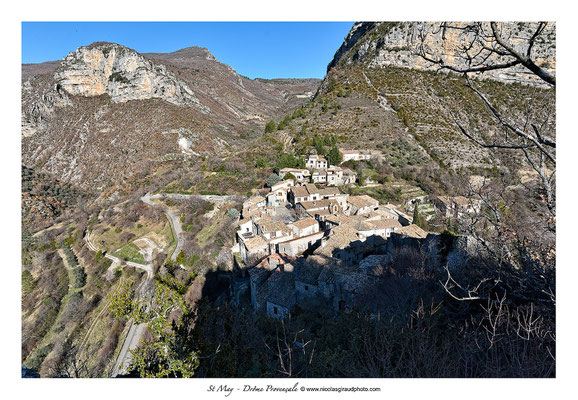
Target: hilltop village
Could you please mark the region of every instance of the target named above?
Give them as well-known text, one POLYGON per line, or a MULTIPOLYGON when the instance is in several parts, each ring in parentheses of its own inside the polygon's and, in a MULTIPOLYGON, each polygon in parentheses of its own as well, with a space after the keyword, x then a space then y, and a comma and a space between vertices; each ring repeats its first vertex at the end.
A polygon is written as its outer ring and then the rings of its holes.
MULTIPOLYGON (((383 204, 368 195, 350 195, 341 191, 338 186, 353 185, 357 179, 355 172, 339 166, 329 166, 326 157, 313 154, 308 156, 305 169, 285 168, 279 171, 280 181, 244 201, 235 244, 232 250, 237 266, 247 271, 250 282, 251 301, 254 308, 272 317, 287 317, 295 305, 313 299, 336 311, 349 309, 356 304, 356 295, 374 280, 377 272, 393 261, 394 255, 404 249, 419 253, 433 266, 453 266, 467 258, 467 239, 463 237, 452 237, 451 253, 440 248, 449 245, 439 234, 427 232, 412 222, 412 218, 392 204, 383 204), (439 253, 444 253, 443 261, 439 253)), ((480 209, 466 198, 437 198, 432 200, 443 215, 456 215, 480 209)), ((343 161, 369 160, 371 155, 363 151, 340 150, 343 161)))

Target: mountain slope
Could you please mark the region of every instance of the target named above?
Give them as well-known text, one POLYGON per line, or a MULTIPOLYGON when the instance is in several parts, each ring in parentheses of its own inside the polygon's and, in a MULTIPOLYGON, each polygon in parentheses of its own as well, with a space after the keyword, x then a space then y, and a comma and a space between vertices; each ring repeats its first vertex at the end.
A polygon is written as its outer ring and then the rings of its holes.
MULTIPOLYGON (((464 126, 490 140, 502 128, 481 100, 466 86, 463 77, 452 73, 439 72, 415 53, 416 36, 420 30, 434 31, 426 41, 428 50, 447 58, 454 57, 460 43, 468 42, 467 33, 435 31, 435 23, 402 22, 362 22, 354 25, 328 66, 328 72, 316 96, 307 106, 305 119, 293 127, 294 132, 308 132, 294 135, 295 149, 308 152, 312 147, 311 134, 336 135, 339 147, 349 147, 372 150, 380 154, 395 168, 422 166, 434 160, 444 168, 482 170, 500 169, 515 172, 528 171, 519 153, 482 148, 461 134, 450 112, 454 113, 464 126), (400 160, 399 146, 414 154, 413 160, 400 160)), ((474 78, 475 84, 494 101, 499 109, 515 123, 524 125, 528 110, 533 110, 530 121, 546 128, 555 137, 555 91, 532 79, 526 71, 517 68, 505 71, 493 71, 474 78)), ((549 40, 555 41, 555 27, 549 27, 544 33, 549 41, 536 43, 535 50, 539 62, 546 63, 546 59, 554 60, 548 65, 555 69, 555 46, 549 40)), ((503 24, 505 32, 520 42, 536 25, 531 23, 518 24, 503 24)))
POLYGON ((54 62, 23 66, 22 103, 22 156, 24 164, 41 172, 56 175, 66 183, 72 183, 100 191, 117 184, 166 156, 221 156, 232 151, 262 130, 266 121, 304 102, 317 88, 319 80, 252 80, 240 76, 230 67, 217 61, 206 49, 188 48, 173 53, 143 55, 120 45, 101 42, 80 48, 70 54, 57 66, 54 62))

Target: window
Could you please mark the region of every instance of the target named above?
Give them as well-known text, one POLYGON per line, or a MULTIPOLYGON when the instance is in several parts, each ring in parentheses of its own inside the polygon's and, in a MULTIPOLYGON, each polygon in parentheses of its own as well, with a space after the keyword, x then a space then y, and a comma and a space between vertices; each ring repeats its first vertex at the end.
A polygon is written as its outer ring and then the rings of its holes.
POLYGON ((273 311, 276 316, 278 313, 278 308, 277 307, 273 307, 273 311))
POLYGON ((304 285, 305 290, 308 291, 309 287, 306 285, 304 285))

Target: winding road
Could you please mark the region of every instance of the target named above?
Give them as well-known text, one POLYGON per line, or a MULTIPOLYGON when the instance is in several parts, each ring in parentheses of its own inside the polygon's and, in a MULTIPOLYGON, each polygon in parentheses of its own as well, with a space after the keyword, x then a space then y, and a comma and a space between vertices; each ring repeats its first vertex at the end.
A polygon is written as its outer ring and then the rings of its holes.
POLYGON ((183 231, 179 217, 173 211, 159 203, 155 203, 152 199, 161 199, 165 198, 177 200, 184 200, 194 198, 216 203, 230 201, 243 200, 246 198, 242 196, 215 195, 177 194, 162 193, 151 195, 149 192, 139 199, 145 203, 154 207, 160 207, 170 220, 172 225, 175 236, 177 240, 177 245, 171 257, 171 261, 175 261, 178 254, 182 251, 184 243, 184 238, 182 234, 183 231))
MULTIPOLYGON (((105 252, 104 256, 114 262, 113 264, 119 265, 124 262, 127 266, 131 266, 136 268, 141 269, 147 272, 147 278, 150 279, 153 277, 152 261, 147 264, 142 264, 129 261, 125 261, 117 257, 111 255, 105 252)), ((92 243, 90 238, 91 234, 89 232, 85 237, 85 241, 91 251, 97 252, 100 250, 92 243)))
MULTIPOLYGON (((157 199, 166 198, 180 200, 192 198, 196 198, 212 202, 221 202, 239 200, 243 200, 245 197, 235 196, 199 195, 171 194, 153 194, 147 193, 139 199, 146 204, 155 207, 160 207, 170 220, 174 234, 177 240, 177 245, 171 257, 171 261, 175 261, 177 256, 183 248, 184 242, 183 231, 179 217, 173 211, 159 203, 155 203, 152 199, 157 199)), ((136 324, 132 323, 122 345, 114 365, 111 376, 114 377, 118 375, 126 373, 132 357, 131 352, 138 346, 146 324, 136 324)), ((147 286, 147 283, 153 279, 153 272, 152 259, 146 265, 128 261, 124 262, 127 266, 131 266, 143 270, 147 272, 147 279, 137 290, 141 298, 141 289, 147 286)), ((123 263, 122 259, 105 253, 105 257, 113 261, 112 268, 123 263)), ((95 252, 100 251, 92 242, 89 232, 85 237, 85 241, 90 249, 95 252)))

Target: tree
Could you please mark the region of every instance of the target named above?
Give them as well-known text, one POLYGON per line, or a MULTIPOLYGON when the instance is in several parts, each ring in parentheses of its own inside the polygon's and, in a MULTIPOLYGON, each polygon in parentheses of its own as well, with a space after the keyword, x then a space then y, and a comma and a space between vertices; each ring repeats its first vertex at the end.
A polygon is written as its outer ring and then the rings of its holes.
POLYGON ((267 164, 266 160, 261 156, 257 156, 255 163, 255 167, 258 168, 265 168, 267 164))
POLYGON ((556 216, 555 203, 555 177, 556 155, 555 128, 551 120, 554 110, 546 110, 539 113, 537 107, 531 107, 522 121, 501 108, 486 94, 480 90, 472 79, 476 75, 493 71, 520 72, 528 72, 547 87, 555 89, 556 83, 555 72, 551 69, 554 60, 536 60, 535 52, 538 42, 543 46, 553 45, 547 22, 527 23, 527 34, 519 33, 513 42, 514 32, 512 28, 496 22, 483 23, 477 22, 464 25, 444 22, 430 30, 422 26, 415 50, 418 55, 439 69, 452 71, 463 75, 467 86, 479 99, 503 130, 489 141, 467 128, 455 111, 449 110, 452 118, 461 133, 478 145, 485 148, 518 151, 523 154, 530 167, 537 173, 546 197, 546 204, 552 216, 556 216), (457 57, 449 58, 435 51, 428 45, 430 36, 442 33, 443 41, 448 31, 459 31, 466 37, 464 44, 456 49, 457 57))
POLYGON ((235 208, 232 208, 227 211, 227 216, 232 220, 234 220, 238 218, 240 214, 239 215, 239 211, 235 208))
POLYGON ((442 23, 433 28, 422 27, 415 53, 439 69, 461 74, 462 82, 484 109, 475 118, 494 124, 497 128, 491 136, 477 130, 476 125, 463 121, 468 117, 442 99, 438 100, 441 108, 447 110, 460 134, 482 148, 490 149, 495 153, 516 155, 518 161, 514 168, 523 168, 525 163, 536 172, 537 179, 517 185, 515 173, 500 172, 475 187, 469 181, 463 183, 470 203, 478 202, 481 206, 455 222, 457 232, 468 234, 468 244, 476 248, 476 259, 472 266, 460 271, 451 271, 446 268, 446 277, 442 284, 443 289, 453 300, 481 304, 490 324, 486 336, 491 347, 498 340, 495 335, 498 320, 506 326, 517 326, 518 331, 537 331, 527 326, 528 316, 531 311, 533 321, 551 321, 555 311, 555 253, 556 211, 555 188, 556 183, 555 98, 556 76, 548 46, 556 46, 547 22, 520 23, 521 31, 517 33, 514 24, 477 22, 464 24, 442 23), (508 104, 519 99, 522 86, 508 85, 508 100, 499 98, 475 78, 483 74, 488 75, 497 72, 504 75, 524 73, 536 88, 521 112, 517 112, 508 104), (448 32, 458 32, 462 40, 450 58, 429 46, 431 36, 441 34, 443 42, 448 32), (517 306, 515 313, 508 309, 517 306))
POLYGON ((313 145, 318 155, 324 155, 326 152, 326 150, 323 144, 323 140, 320 138, 318 134, 315 134, 313 140, 313 145))
POLYGON ((170 288, 164 281, 156 280, 153 299, 133 300, 134 292, 131 281, 122 285, 116 294, 111 297, 111 305, 109 306, 115 317, 125 319, 133 319, 136 324, 146 323, 153 339, 142 341, 137 349, 131 350, 132 360, 128 371, 136 371, 140 377, 192 377, 199 364, 199 357, 189 337, 190 325, 192 314, 181 294, 170 288))
POLYGON ((265 133, 270 133, 276 130, 276 125, 274 121, 272 120, 268 122, 265 127, 265 133))
POLYGON ((330 165, 338 165, 343 160, 338 148, 334 145, 331 149, 327 156, 327 159, 330 165))
POLYGON ((266 182, 266 186, 269 187, 271 187, 282 180, 281 179, 278 174, 272 173, 268 178, 266 182))
POLYGON ((287 175, 286 173, 283 179, 286 180, 287 180, 291 179, 295 181, 297 180, 295 176, 291 173, 287 173, 287 175))
POLYGON ((420 228, 424 228, 424 224, 420 213, 419 212, 419 202, 416 202, 414 208, 413 214, 412 223, 420 227, 420 228))
POLYGON ((185 259, 185 255, 183 251, 181 250, 177 256, 175 260, 176 264, 181 265, 183 265, 185 259))

